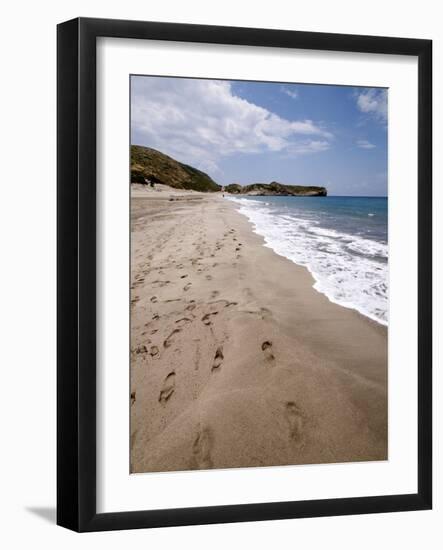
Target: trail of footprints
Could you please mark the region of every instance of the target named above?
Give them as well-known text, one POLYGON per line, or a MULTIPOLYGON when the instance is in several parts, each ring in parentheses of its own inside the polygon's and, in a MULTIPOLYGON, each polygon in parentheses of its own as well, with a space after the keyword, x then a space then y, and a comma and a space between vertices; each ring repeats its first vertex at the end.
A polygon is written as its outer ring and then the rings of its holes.
MULTIPOLYGON (((160 250, 164 244, 170 240, 174 233, 174 229, 169 229, 169 230, 159 235, 158 239, 158 243, 153 249, 149 250, 146 256, 147 261, 140 265, 141 271, 134 276, 134 281, 131 286, 131 291, 135 291, 137 288, 145 283, 145 277, 152 271, 150 262, 151 262, 154 256, 154 250, 160 250)), ((150 283, 160 288, 169 284, 170 284, 170 281, 157 280, 150 283)), ((131 306, 135 306, 136 303, 140 301, 140 297, 134 294, 131 298, 131 306)), ((156 270, 160 273, 158 274, 163 274, 161 267, 156 270)), ((135 255, 139 258, 143 255, 139 252, 135 255)))
MULTIPOLYGON (((146 257, 148 261, 143 264, 141 272, 135 275, 133 284, 131 286, 131 290, 135 291, 137 287, 142 286, 145 282, 145 278, 152 270, 157 271, 160 275, 164 275, 163 269, 169 268, 171 264, 175 264, 176 268, 181 269, 185 268, 183 264, 176 264, 175 260, 170 256, 166 259, 171 263, 166 265, 155 268, 151 268, 150 261, 153 259, 155 250, 160 250, 164 243, 168 242, 173 236, 173 230, 169 230, 160 235, 157 244, 146 257)), ((231 229, 225 232, 222 240, 216 241, 215 251, 209 256, 214 257, 216 253, 224 247, 224 241, 231 237, 236 246, 235 249, 235 256, 237 260, 241 257, 238 253, 241 249, 242 244, 237 241, 235 229, 231 229)), ((204 255, 209 250, 203 246, 207 244, 204 239, 200 239, 196 242, 191 243, 199 254, 199 256, 191 259, 192 266, 204 266, 199 262, 204 259, 204 255)), ((172 283, 170 280, 162 280, 158 279, 150 283, 157 288, 161 288, 172 283)), ((134 306, 141 298, 137 295, 131 296, 131 305, 134 306)), ((187 283, 183 288, 183 292, 187 292, 192 288, 192 283, 187 283)), ((198 267, 197 272, 202 272, 207 270, 210 266, 198 267)), ((159 299, 155 296, 151 296, 151 303, 157 303, 159 299)), ((208 274, 205 278, 209 281, 213 280, 213 276, 208 274)), ((189 276, 186 273, 179 278, 184 279, 189 276)), ((212 267, 219 265, 215 262, 212 267)))
MULTIPOLYGON (((208 469, 213 467, 213 460, 211 454, 214 441, 214 435, 210 427, 199 428, 197 435, 192 446, 192 452, 191 467, 197 469, 208 469)), ((284 404, 284 410, 283 414, 288 426, 290 441, 299 448, 304 447, 304 415, 300 407, 293 401, 289 401, 284 404)), ((242 245, 237 239, 235 230, 231 229, 224 233, 224 238, 217 241, 213 253, 205 247, 207 243, 201 240, 197 243, 193 243, 199 256, 191 260, 191 265, 197 268, 197 274, 209 268, 201 263, 206 252, 213 258, 224 246, 224 242, 231 237, 234 244, 235 259, 239 259, 242 245)), ((191 315, 192 319, 185 315, 175 321, 177 327, 172 330, 163 342, 163 346, 166 350, 171 347, 174 337, 181 332, 185 325, 195 320, 194 310, 198 307, 194 300, 190 300, 183 310, 191 315)), ((158 401, 161 405, 166 406, 176 390, 176 372, 171 370, 163 380, 158 397, 158 401)), ((236 305, 237 302, 225 300, 217 300, 208 304, 211 310, 205 313, 200 319, 203 324, 210 327, 215 317, 220 313, 221 309, 236 305)), ((220 372, 224 361, 223 345, 219 345, 216 349, 211 366, 211 373, 220 372)), ((276 361, 271 340, 265 340, 260 346, 267 363, 271 365, 276 361)), ((154 359, 160 356, 159 346, 153 345, 148 349, 145 345, 136 347, 136 353, 148 354, 154 359)), ((131 289, 134 290, 145 282, 145 276, 151 271, 150 264, 146 263, 142 272, 135 277, 131 289)), ((172 283, 171 281, 158 279, 151 283, 157 288, 161 288, 172 283)), ((162 270, 177 262, 169 257, 170 264, 156 269, 159 274, 165 274, 162 270)), ((183 288, 183 292, 188 292, 192 287, 192 283, 188 282, 183 288)), ((136 402, 136 391, 131 393, 131 406, 136 402)), ((155 305, 158 301, 158 297, 154 295, 150 298, 150 302, 155 305)), ((132 306, 140 300, 139 296, 134 296, 131 301, 132 306)), ((213 290, 210 298, 215 298, 219 295, 219 291, 213 290)), ((186 267, 181 263, 174 266, 181 271, 186 267)), ((157 322, 160 318, 159 314, 154 314, 152 320, 157 322)), ((184 281, 189 275, 185 273, 179 277, 184 281)), ((166 302, 182 301, 178 298, 166 300, 166 302)), ((208 282, 214 278, 210 275, 205 275, 208 282)), ((166 241, 170 238, 172 234, 166 234, 166 241)), ((152 260, 154 255, 150 254, 147 260, 152 260)), ((153 329, 150 334, 155 334, 158 329, 153 329)), ((218 265, 215 261, 213 267, 218 265)))

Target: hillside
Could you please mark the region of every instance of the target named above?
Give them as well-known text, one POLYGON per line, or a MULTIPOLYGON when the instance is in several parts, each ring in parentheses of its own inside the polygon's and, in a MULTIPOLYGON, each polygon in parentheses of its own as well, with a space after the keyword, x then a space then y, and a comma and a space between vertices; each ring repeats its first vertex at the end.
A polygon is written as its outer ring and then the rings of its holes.
POLYGON ((218 191, 222 188, 205 173, 189 165, 183 164, 164 154, 154 149, 137 145, 131 145, 131 183, 140 183, 144 184, 146 179, 154 183, 162 183, 178 189, 190 189, 202 192, 211 192, 218 191))
POLYGON ((256 183, 244 186, 237 184, 226 185, 224 189, 227 193, 236 194, 243 194, 253 196, 271 196, 275 195, 290 196, 327 196, 327 189, 324 187, 314 186, 284 185, 277 182, 271 182, 270 184, 260 183, 256 183))

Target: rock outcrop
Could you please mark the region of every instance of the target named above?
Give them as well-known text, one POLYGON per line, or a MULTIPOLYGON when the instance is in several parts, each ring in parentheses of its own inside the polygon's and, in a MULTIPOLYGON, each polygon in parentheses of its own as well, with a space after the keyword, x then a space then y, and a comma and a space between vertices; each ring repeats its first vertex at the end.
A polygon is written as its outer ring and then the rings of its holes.
POLYGON ((244 186, 237 184, 231 184, 224 187, 225 192, 232 194, 242 194, 252 196, 274 196, 278 195, 285 196, 327 196, 327 190, 325 187, 315 186, 285 185, 276 182, 272 182, 268 184, 262 183, 256 183, 244 186))

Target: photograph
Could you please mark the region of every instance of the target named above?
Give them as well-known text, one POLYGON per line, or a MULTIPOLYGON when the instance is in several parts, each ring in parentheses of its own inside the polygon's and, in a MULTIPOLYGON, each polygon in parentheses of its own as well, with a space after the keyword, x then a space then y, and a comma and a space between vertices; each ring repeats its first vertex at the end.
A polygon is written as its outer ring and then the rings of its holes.
POLYGON ((139 473, 326 464, 388 460, 388 324, 389 314, 388 205, 388 88, 326 84, 223 80, 131 74, 130 79, 130 358, 130 473, 139 473))

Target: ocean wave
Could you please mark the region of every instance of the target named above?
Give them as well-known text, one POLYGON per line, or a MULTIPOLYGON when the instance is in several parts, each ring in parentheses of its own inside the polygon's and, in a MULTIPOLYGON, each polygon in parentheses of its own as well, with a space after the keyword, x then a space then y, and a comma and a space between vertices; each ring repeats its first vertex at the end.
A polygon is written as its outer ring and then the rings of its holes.
POLYGON ((291 214, 282 214, 260 201, 232 198, 239 206, 239 211, 251 221, 255 231, 265 239, 265 244, 279 254, 308 269, 315 279, 314 288, 327 296, 329 300, 342 306, 354 309, 366 316, 384 325, 388 324, 388 268, 387 264, 388 248, 386 243, 381 242, 327 228, 321 227, 318 220, 303 219, 291 214))

